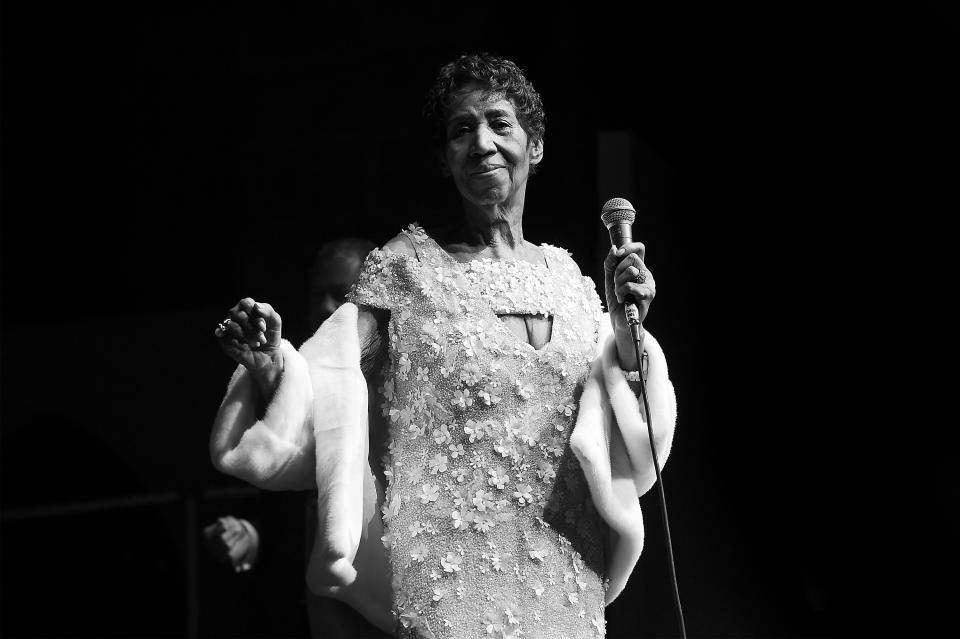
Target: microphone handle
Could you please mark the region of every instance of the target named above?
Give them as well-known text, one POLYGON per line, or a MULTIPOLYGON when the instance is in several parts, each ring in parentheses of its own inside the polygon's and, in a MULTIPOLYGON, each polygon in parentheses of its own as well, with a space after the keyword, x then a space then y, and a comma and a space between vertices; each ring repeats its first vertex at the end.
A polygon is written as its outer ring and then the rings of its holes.
MULTIPOLYGON (((634 341, 642 344, 642 337, 640 327, 639 311, 634 301, 630 295, 624 301, 624 312, 634 341)), ((616 226, 610 228, 611 239, 614 246, 621 248, 632 241, 632 226, 629 222, 621 221, 616 226)))

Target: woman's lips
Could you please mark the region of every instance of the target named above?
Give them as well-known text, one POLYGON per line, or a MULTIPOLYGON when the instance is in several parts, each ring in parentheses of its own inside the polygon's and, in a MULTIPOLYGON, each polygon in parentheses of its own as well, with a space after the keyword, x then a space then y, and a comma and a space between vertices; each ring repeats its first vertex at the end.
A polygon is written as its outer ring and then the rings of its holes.
POLYGON ((505 167, 498 165, 496 166, 489 166, 481 167, 471 172, 471 174, 477 176, 483 176, 488 175, 500 169, 505 167))

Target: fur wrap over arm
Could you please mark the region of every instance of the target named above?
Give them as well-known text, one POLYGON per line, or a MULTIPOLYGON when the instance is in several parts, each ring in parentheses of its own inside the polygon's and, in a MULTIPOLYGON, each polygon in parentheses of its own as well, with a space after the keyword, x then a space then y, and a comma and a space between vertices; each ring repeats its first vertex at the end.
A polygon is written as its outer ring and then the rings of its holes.
POLYGON ((210 440, 211 459, 217 469, 260 488, 271 490, 301 490, 314 488, 314 442, 312 428, 312 413, 313 393, 306 362, 287 340, 282 340, 280 348, 284 358, 284 372, 262 419, 256 417, 263 401, 252 377, 243 366, 238 365, 228 385, 227 391, 215 418, 210 440))
POLYGON ((383 530, 379 507, 383 500, 383 489, 370 468, 368 457, 368 390, 361 369, 356 306, 349 302, 341 306, 297 352, 285 339, 281 344, 285 366, 279 385, 262 419, 258 419, 259 392, 248 372, 241 365, 234 374, 214 423, 210 444, 212 462, 220 470, 262 488, 274 490, 316 490, 318 508, 316 532, 306 576, 307 585, 316 594, 342 600, 362 614, 368 621, 386 632, 393 632, 391 575, 382 541, 383 530))
MULTIPOLYGON (((653 465, 646 420, 641 401, 634 395, 620 368, 609 318, 602 319, 598 354, 593 363, 581 396, 577 419, 570 441, 571 447, 579 460, 589 486, 594 505, 609 526, 611 535, 606 571, 610 580, 605 603, 610 603, 621 593, 641 554, 644 540, 644 528, 639 498, 653 486, 657 477, 653 465)), ((644 349, 648 355, 647 397, 652 415, 658 462, 664 466, 671 449, 676 419, 676 401, 673 386, 669 379, 665 356, 658 342, 648 331, 644 340, 644 349)))

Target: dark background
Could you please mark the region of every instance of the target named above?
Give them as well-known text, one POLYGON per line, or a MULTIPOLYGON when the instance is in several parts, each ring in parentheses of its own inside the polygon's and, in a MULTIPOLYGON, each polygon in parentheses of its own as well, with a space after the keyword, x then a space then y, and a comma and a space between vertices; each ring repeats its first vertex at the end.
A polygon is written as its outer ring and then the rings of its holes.
MULTIPOLYGON (((7 636, 293 635, 300 627, 291 606, 303 582, 299 569, 233 578, 197 549, 199 526, 226 512, 264 514, 259 497, 211 468, 205 447, 210 424, 232 367, 215 345, 212 329, 239 296, 268 300, 283 313, 286 335, 297 344, 307 336, 307 269, 320 242, 349 233, 383 243, 414 219, 429 226, 459 213, 455 189, 441 178, 420 134, 420 101, 440 65, 463 51, 486 50, 516 60, 543 95, 547 116, 544 162, 528 187, 526 238, 569 248, 586 273, 597 277, 605 233, 598 223, 599 207, 608 197, 629 196, 640 212, 634 235, 646 242, 659 293, 647 323, 667 352, 680 406, 674 452, 665 472, 676 561, 688 632, 702 637, 957 636, 958 492, 948 435, 957 421, 937 405, 956 394, 951 374, 949 219, 955 217, 960 119, 957 55, 959 14, 954 3, 644 3, 635 7, 464 3, 388 9, 353 2, 330 7, 220 4, 3 2, 2 8, 2 592, 0 634, 7 636)), ((644 496, 648 544, 629 588, 608 611, 610 637, 676 637, 656 497, 644 496)))

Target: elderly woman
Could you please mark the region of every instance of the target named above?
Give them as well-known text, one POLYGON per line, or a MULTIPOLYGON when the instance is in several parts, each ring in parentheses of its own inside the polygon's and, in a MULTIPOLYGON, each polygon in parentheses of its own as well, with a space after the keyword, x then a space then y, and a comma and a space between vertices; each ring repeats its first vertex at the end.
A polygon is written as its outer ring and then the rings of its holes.
MULTIPOLYGON (((383 630, 403 636, 595 637, 605 634, 604 608, 622 589, 639 556, 644 534, 637 499, 655 480, 644 415, 636 400, 638 363, 623 311, 624 298, 636 300, 642 321, 654 296, 654 279, 643 263, 644 246, 634 242, 605 258, 607 316, 592 283, 563 249, 526 241, 522 225, 527 181, 544 156, 544 116, 540 97, 515 63, 487 55, 468 55, 442 67, 423 112, 434 128, 438 158, 463 198, 457 221, 429 231, 414 224, 369 256, 349 301, 298 351, 280 338, 281 318, 268 304, 242 299, 216 331, 224 350, 240 364, 215 422, 211 453, 218 468, 264 487, 279 489, 318 486, 320 526, 307 579, 314 591, 344 600, 383 630), (372 390, 368 422, 366 381, 372 390)), ((665 460, 672 441, 675 405, 663 355, 653 337, 646 335, 648 389, 658 457, 665 460)))

